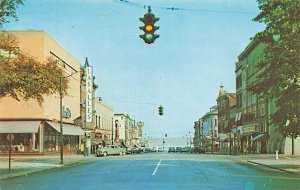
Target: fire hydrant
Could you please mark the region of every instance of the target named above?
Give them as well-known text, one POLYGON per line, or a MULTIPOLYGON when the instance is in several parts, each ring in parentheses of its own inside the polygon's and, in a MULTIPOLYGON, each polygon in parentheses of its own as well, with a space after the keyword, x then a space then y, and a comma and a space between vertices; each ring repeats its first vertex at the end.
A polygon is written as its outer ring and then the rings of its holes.
POLYGON ((275 152, 276 154, 276 160, 280 159, 278 157, 278 152, 280 151, 276 150, 275 152))

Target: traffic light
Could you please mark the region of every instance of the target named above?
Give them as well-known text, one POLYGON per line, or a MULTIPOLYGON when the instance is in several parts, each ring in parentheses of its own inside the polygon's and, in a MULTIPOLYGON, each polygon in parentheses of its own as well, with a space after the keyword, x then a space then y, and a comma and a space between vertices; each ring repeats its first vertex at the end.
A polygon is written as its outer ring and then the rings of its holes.
POLYGON ((160 105, 158 109, 158 112, 161 117, 164 113, 163 112, 163 107, 160 105))
POLYGON ((159 35, 153 33, 159 28, 158 26, 154 26, 155 22, 156 22, 160 19, 158 18, 156 18, 154 14, 151 13, 151 10, 149 6, 148 7, 148 13, 143 16, 145 17, 141 18, 138 19, 144 23, 144 26, 138 27, 145 32, 141 35, 138 36, 143 39, 145 43, 149 44, 153 43, 155 39, 159 37, 159 35))

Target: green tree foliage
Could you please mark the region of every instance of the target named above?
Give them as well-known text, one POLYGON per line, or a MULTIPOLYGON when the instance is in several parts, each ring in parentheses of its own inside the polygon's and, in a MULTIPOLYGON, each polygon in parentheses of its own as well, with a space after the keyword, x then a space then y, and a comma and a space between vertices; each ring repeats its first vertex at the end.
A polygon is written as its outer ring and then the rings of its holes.
POLYGON ((2 28, 4 23, 5 23, 9 22, 8 18, 11 17, 18 19, 16 11, 16 9, 18 6, 23 4, 23 0, 1 0, 0 3, 0 28, 2 28))
POLYGON ((280 126, 280 130, 286 135, 292 137, 300 136, 300 1, 296 0, 257 0, 261 12, 253 19, 266 25, 265 30, 257 34, 255 37, 262 42, 266 43, 265 54, 265 60, 258 65, 260 72, 257 82, 248 89, 259 94, 264 94, 267 98, 271 98, 275 99, 278 108, 271 118, 273 123, 278 126, 280 126), (272 38, 275 34, 280 35, 280 39, 276 41, 272 38), (287 120, 291 121, 289 125, 285 126, 287 120))
MULTIPOLYGON (((62 70, 58 66, 56 61, 51 59, 50 58, 43 62, 39 61, 33 57, 19 50, 18 45, 17 39, 13 35, 6 32, 0 32, 0 98, 7 96, 13 97, 14 99, 19 100, 22 98, 26 100, 31 99, 29 98, 36 99, 39 103, 43 102, 43 95, 47 95, 59 92, 60 88, 60 76, 63 76, 62 70)), ((65 94, 67 89, 68 79, 63 77, 63 93, 65 94)))

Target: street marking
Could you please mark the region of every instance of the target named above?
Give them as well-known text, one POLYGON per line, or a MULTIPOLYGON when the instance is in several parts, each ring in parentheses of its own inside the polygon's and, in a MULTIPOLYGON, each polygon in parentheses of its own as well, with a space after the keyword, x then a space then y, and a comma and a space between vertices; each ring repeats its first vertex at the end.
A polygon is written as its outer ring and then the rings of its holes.
POLYGON ((161 158, 157 165, 153 173, 151 174, 154 175, 155 175, 160 165, 161 161, 161 158))
MULTIPOLYGON (((160 164, 160 166, 174 166, 176 165, 168 164, 160 164)), ((143 164, 146 166, 156 166, 158 164, 143 164)))

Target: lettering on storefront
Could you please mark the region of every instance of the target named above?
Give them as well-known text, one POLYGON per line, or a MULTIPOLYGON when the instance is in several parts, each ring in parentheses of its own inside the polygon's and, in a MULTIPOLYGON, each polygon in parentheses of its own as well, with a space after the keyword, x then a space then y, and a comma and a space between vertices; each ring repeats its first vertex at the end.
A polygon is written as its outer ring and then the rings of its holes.
POLYGON ((69 108, 67 108, 63 107, 62 110, 62 114, 63 118, 71 118, 71 112, 69 108))
POLYGON ((244 127, 243 129, 243 133, 250 133, 255 132, 255 126, 251 126, 249 127, 244 127))
POLYGON ((85 68, 86 70, 86 122, 92 122, 92 104, 92 100, 93 84, 93 78, 92 67, 87 67, 85 68))

